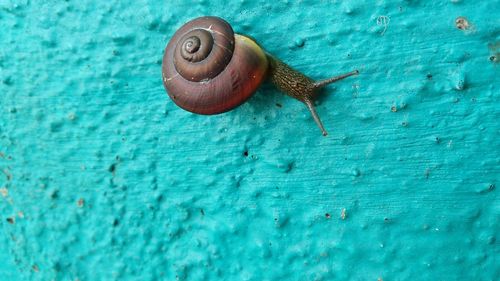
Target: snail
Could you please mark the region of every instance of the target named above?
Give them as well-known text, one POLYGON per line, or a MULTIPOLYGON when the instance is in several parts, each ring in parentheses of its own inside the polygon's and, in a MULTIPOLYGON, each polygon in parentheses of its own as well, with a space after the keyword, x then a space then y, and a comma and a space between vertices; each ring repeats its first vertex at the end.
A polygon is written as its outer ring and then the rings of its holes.
POLYGON ((315 94, 317 90, 329 84, 359 73, 357 70, 324 80, 316 81, 294 69, 266 52, 250 37, 235 33, 229 23, 218 17, 207 16, 194 19, 188 22, 177 30, 165 48, 162 65, 163 84, 170 98, 180 107, 193 113, 209 115, 222 113, 235 108, 251 97, 265 80, 269 80, 280 90, 305 104, 309 110, 324 136, 328 135, 316 111, 313 103, 315 94))

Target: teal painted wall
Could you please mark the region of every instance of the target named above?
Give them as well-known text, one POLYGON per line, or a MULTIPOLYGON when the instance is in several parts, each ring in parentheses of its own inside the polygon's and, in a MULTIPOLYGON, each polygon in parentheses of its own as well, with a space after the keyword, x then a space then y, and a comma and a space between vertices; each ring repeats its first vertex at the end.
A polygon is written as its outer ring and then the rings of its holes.
POLYGON ((500 203, 498 197, 500 167, 499 104, 500 1, 321 1, 289 1, 271 4, 266 1, 204 1, 177 3, 170 1, 68 1, 0 0, 0 201, 1 223, 0 280, 451 280, 500 280, 499 243, 500 203), (361 74, 326 88, 316 106, 330 135, 323 138, 304 105, 276 91, 271 85, 264 85, 253 98, 236 110, 217 116, 197 116, 179 109, 168 99, 162 86, 160 66, 163 50, 171 35, 182 23, 201 15, 220 15, 230 22, 236 31, 254 36, 265 49, 311 77, 319 79, 359 68, 361 74), (458 29, 454 20, 461 15, 468 20, 468 29, 458 29))

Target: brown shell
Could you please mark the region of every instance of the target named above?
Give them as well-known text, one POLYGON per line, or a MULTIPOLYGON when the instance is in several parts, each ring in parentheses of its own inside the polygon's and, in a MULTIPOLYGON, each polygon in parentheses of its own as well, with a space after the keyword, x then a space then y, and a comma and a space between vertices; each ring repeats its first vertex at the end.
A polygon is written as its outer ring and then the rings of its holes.
POLYGON ((168 44, 165 50, 162 67, 163 81, 168 94, 175 103, 182 108, 191 112, 201 114, 216 114, 228 111, 238 106, 247 100, 257 89, 265 77, 268 66, 266 56, 260 47, 251 39, 234 33, 228 23, 222 19, 215 17, 201 17, 187 23, 176 32, 168 44), (208 34, 213 38, 205 40, 208 34), (211 41, 214 46, 207 46, 211 41), (197 40, 202 43, 197 45, 197 40))

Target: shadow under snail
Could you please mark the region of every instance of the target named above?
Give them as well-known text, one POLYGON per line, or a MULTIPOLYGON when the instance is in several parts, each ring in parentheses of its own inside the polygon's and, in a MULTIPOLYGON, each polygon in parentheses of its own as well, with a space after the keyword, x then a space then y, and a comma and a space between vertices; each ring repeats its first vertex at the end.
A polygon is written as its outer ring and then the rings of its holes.
POLYGON ((177 30, 167 45, 163 56, 162 69, 163 82, 169 96, 178 106, 193 113, 209 115, 222 113, 230 110, 240 105, 253 95, 262 82, 267 78, 280 90, 292 97, 304 103, 308 108, 325 137, 327 134, 313 104, 315 94, 317 90, 329 84, 353 75, 359 74, 357 70, 348 73, 323 80, 315 81, 267 53, 252 39, 246 36, 234 33, 232 27, 223 19, 216 17, 201 17, 190 21, 177 30))

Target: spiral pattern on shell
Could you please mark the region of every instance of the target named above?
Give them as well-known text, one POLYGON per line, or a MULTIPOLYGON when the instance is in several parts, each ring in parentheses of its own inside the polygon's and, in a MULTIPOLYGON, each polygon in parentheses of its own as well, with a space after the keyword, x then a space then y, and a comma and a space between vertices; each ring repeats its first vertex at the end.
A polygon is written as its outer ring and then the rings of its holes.
POLYGON ((201 17, 187 23, 177 30, 167 45, 163 58, 162 68, 163 82, 168 94, 176 104, 186 110, 200 114, 217 114, 233 109, 245 101, 254 93, 265 77, 268 65, 266 56, 260 47, 251 39, 234 33, 230 25, 222 19, 215 17, 201 17))

